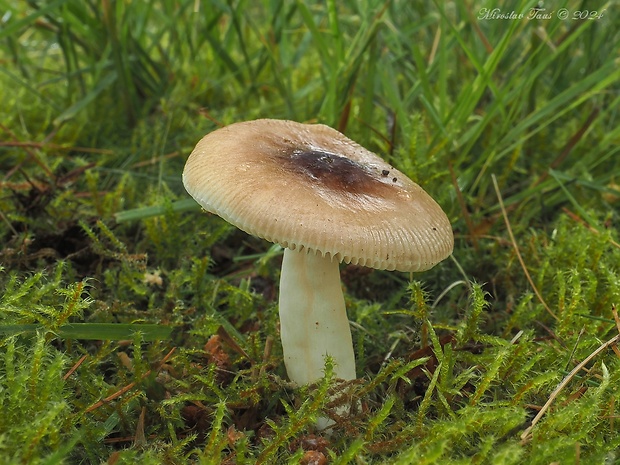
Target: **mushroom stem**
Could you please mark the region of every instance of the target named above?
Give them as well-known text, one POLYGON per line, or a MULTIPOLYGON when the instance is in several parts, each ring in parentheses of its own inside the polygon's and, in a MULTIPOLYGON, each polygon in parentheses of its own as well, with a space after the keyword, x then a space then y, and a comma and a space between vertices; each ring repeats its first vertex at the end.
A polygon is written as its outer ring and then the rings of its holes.
POLYGON ((341 285, 338 261, 326 256, 304 250, 300 252, 285 248, 281 272, 279 308, 281 335, 286 369, 290 380, 300 385, 308 384, 316 381, 324 375, 325 355, 330 355, 335 363, 334 373, 337 378, 348 380, 355 379, 355 361, 351 334, 341 285))

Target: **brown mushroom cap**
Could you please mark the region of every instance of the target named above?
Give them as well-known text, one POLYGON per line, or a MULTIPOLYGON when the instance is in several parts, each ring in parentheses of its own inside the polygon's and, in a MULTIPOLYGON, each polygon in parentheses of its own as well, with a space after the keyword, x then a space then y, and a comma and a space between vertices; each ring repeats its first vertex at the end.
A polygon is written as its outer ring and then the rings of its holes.
POLYGON ((453 247, 453 233, 447 217, 438 204, 420 187, 376 155, 328 126, 280 120, 263 119, 232 124, 206 135, 197 145, 187 161, 183 175, 184 187, 201 206, 248 233, 292 249, 315 251, 345 262, 381 269, 407 271, 420 271, 428 269, 451 254, 453 247))

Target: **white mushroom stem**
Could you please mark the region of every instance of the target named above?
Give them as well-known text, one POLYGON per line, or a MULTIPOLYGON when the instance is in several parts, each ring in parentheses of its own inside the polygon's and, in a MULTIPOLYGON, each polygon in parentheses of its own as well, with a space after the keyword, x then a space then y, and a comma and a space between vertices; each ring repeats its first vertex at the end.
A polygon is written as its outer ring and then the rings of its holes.
POLYGON ((280 283, 279 315, 285 366, 290 380, 300 385, 308 384, 316 381, 324 375, 325 356, 330 354, 335 364, 335 377, 347 380, 356 379, 354 354, 350 329, 341 285, 338 261, 304 250, 298 252, 287 248, 284 252, 280 283))

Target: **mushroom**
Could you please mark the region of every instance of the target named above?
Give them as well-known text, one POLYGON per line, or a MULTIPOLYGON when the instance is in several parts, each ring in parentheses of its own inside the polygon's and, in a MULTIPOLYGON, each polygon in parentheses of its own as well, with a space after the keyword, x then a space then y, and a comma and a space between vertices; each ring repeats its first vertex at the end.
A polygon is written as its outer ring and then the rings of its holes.
POLYGON ((290 380, 299 385, 315 382, 323 376, 326 354, 333 358, 335 377, 346 380, 356 379, 355 358, 339 273, 339 261, 384 270, 415 271, 427 270, 451 254, 453 247, 453 234, 448 218, 437 203, 420 187, 376 155, 328 126, 282 120, 260 119, 226 126, 206 135, 197 145, 187 160, 183 175, 184 186, 191 196, 204 208, 248 233, 278 244, 285 248, 281 270, 279 306, 280 327, 285 367, 290 380))

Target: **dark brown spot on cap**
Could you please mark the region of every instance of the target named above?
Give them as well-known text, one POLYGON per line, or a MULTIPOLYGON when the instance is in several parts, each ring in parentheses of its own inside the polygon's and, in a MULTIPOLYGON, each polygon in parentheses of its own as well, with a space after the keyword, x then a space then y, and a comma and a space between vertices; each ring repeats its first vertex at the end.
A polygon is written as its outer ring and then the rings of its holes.
POLYGON ((340 191, 353 194, 382 195, 389 186, 383 183, 375 172, 361 164, 348 158, 331 153, 314 150, 294 150, 289 156, 281 158, 283 166, 290 171, 303 176, 304 178, 333 191, 340 191))

